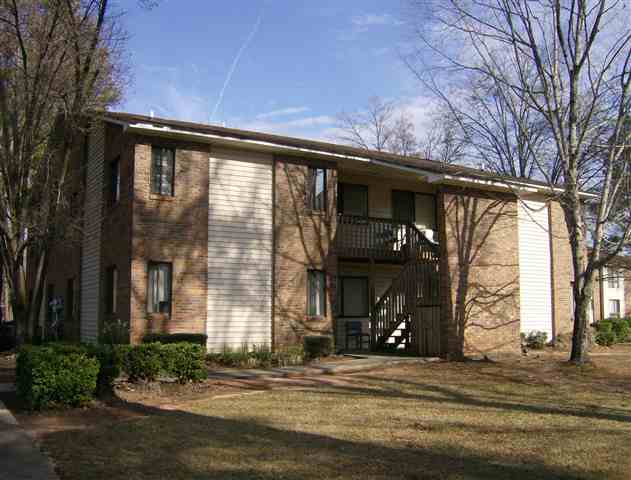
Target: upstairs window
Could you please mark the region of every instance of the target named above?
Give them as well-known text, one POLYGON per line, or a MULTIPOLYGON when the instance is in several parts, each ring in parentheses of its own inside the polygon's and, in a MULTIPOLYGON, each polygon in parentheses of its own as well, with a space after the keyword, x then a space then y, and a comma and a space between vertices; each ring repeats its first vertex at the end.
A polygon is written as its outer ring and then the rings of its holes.
POLYGON ((172 274, 172 264, 163 262, 150 262, 148 270, 148 283, 147 306, 147 312, 154 313, 170 314, 171 310, 171 296, 172 274))
POLYGON ((307 185, 307 206, 310 210, 317 211, 326 211, 327 191, 327 178, 326 169, 310 167, 308 172, 307 185))
POLYGON ((173 196, 174 186, 174 169, 175 151, 172 149, 153 146, 152 151, 151 180, 151 193, 166 196, 173 196))
POLYGON ((607 269, 608 285, 609 288, 616 289, 620 288, 620 275, 618 271, 614 269, 607 269))
POLYGON ((313 316, 323 316, 326 314, 325 309, 325 294, 326 290, 325 285, 325 276, 323 271, 317 270, 308 270, 308 315, 313 316))
POLYGON ((107 269, 106 274, 106 299, 105 297, 106 305, 106 313, 111 314, 116 313, 117 309, 117 304, 118 272, 116 266, 112 266, 107 269))
POLYGON ((341 214, 348 215, 366 217, 368 216, 368 187, 364 185, 346 184, 341 183, 339 186, 339 198, 338 207, 341 214))
POLYGON ((118 157, 110 164, 110 200, 112 204, 118 203, 120 199, 120 157, 118 157))

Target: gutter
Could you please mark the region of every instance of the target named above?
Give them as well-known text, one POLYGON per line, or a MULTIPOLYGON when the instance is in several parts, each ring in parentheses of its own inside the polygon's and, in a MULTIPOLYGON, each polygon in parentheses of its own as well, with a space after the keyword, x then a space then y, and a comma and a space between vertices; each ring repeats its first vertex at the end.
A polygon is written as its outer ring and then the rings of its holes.
MULTIPOLYGON (((470 176, 453 174, 437 173, 414 167, 394 164, 384 161, 362 156, 342 154, 307 148, 283 145, 271 142, 230 137, 213 134, 174 129, 167 126, 158 126, 146 123, 137 123, 133 124, 106 117, 105 121, 122 126, 125 132, 193 139, 203 143, 210 143, 277 153, 297 153, 313 156, 340 159, 360 162, 393 169, 413 174, 424 178, 428 183, 437 184, 450 184, 479 187, 493 188, 511 191, 518 190, 528 193, 562 193, 563 189, 556 187, 541 186, 517 180, 506 181, 498 180, 487 180, 470 176)), ((588 198, 598 198, 593 194, 581 192, 581 197, 588 198)))

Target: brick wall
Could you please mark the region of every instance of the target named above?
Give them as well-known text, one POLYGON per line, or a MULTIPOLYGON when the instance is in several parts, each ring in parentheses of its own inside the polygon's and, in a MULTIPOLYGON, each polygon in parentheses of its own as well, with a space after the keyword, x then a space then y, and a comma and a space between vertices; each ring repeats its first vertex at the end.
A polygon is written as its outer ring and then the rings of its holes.
POLYGON ((104 171, 103 200, 103 220, 101 232, 101 283, 99 307, 100 313, 100 332, 108 324, 117 320, 121 321, 123 325, 129 325, 131 305, 130 301, 131 285, 131 216, 133 200, 134 149, 133 138, 123 133, 121 126, 106 124, 104 171), (108 313, 106 306, 107 284, 107 270, 112 267, 116 267, 118 273, 116 299, 116 308, 114 313, 108 313), (118 159, 120 171, 120 196, 118 202, 113 202, 111 187, 111 178, 113 162, 118 159))
MULTIPOLYGON (((49 259, 48 272, 46 280, 43 286, 44 303, 43 308, 47 309, 48 286, 52 284, 54 297, 62 297, 64 304, 64 313, 62 335, 65 340, 78 341, 80 337, 80 313, 79 309, 80 289, 81 245, 81 235, 78 229, 73 232, 69 232, 66 238, 53 247, 49 259), (72 280, 74 299, 69 298, 69 280, 72 280)), ((77 225, 81 225, 81 210, 80 206, 83 202, 84 194, 83 176, 84 168, 84 145, 82 140, 71 156, 70 178, 68 184, 68 198, 77 217, 71 221, 77 225)), ((46 310, 40 313, 40 318, 45 318, 46 310)))
POLYGON ((137 136, 135 140, 135 169, 133 187, 134 194, 131 273, 131 340, 137 343, 146 332, 190 332, 205 333, 207 298, 208 182, 208 161, 210 149, 208 145, 137 136), (147 271, 149 261, 171 262, 173 271, 171 316, 146 313, 147 271), (174 197, 161 197, 150 193, 151 143, 164 147, 176 149, 175 168, 174 197))
POLYGON ((324 213, 308 211, 305 207, 305 181, 308 169, 307 162, 283 157, 275 159, 274 168, 275 172, 274 227, 275 238, 274 257, 274 307, 273 336, 275 348, 300 342, 302 337, 309 334, 333 334, 333 328, 335 289, 335 281, 337 273, 337 260, 330 250, 330 246, 335 233, 336 214, 335 203, 337 179, 335 167, 328 170, 328 210, 324 213), (310 318, 307 314, 307 271, 311 268, 326 271, 328 297, 326 307, 326 316, 319 318, 310 318))
POLYGON ((507 195, 446 188, 439 193, 439 233, 441 253, 441 323, 442 351, 454 359, 463 355, 483 355, 506 351, 514 352, 519 350, 519 278, 517 204, 515 199, 507 195))

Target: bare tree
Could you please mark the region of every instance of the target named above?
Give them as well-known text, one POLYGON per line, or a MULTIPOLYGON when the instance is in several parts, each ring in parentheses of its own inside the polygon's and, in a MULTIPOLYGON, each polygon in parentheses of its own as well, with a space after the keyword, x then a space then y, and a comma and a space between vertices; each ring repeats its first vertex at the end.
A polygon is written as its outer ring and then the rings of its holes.
POLYGON ((119 101, 125 72, 121 54, 125 36, 107 0, 72 1, 68 0, 0 0, 0 258, 9 288, 14 316, 17 321, 19 340, 32 338, 43 294, 43 285, 52 248, 72 235, 78 229, 80 212, 74 207, 68 185, 72 178, 71 157, 90 128, 86 119, 119 101))
MULTIPOLYGON (((630 167, 628 156, 623 155, 630 143, 629 130, 624 128, 629 114, 631 82, 631 35, 624 2, 617 0, 447 0, 432 5, 429 13, 427 2, 411 0, 413 7, 431 17, 432 27, 424 24, 417 29, 422 46, 417 53, 415 71, 426 85, 440 86, 443 100, 453 93, 471 92, 480 82, 493 88, 493 96, 500 99, 506 116, 501 123, 500 132, 509 124, 517 136, 509 143, 524 142, 517 146, 533 168, 532 176, 548 181, 551 196, 560 201, 569 233, 573 266, 574 328, 570 361, 580 364, 588 359, 588 313, 596 271, 626 247, 631 233, 631 217, 628 206, 630 167), (548 138, 552 148, 553 162, 547 148, 539 149, 536 138, 548 138), (581 189, 589 189, 592 197, 587 203, 581 189), (437 35, 431 38, 424 34, 429 30, 437 35), (542 137, 532 134, 540 129, 542 137), (588 238, 591 248, 586 249, 588 238)), ((490 115, 486 118, 474 117, 481 132, 488 132, 496 118, 490 115)))
POLYGON ((432 114, 431 125, 426 133, 418 143, 418 153, 421 157, 437 161, 443 164, 458 164, 464 162, 466 150, 466 142, 464 136, 460 134, 459 127, 451 110, 445 109, 439 109, 432 114))
POLYGON ((365 109, 360 111, 351 113, 347 112, 342 112, 337 115, 338 123, 338 127, 340 131, 338 138, 341 142, 361 148, 379 151, 388 151, 393 135, 393 121, 396 111, 395 103, 382 100, 378 97, 371 97, 365 109))

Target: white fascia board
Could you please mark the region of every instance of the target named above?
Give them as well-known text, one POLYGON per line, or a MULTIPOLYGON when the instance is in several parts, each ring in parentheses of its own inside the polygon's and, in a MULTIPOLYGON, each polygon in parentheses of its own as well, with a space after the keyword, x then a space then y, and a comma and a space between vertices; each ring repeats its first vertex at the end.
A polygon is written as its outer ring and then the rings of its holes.
POLYGON ((201 142, 218 144, 237 147, 278 152, 299 153, 331 158, 356 161, 391 168, 422 176, 427 173, 415 168, 402 165, 395 165, 368 157, 349 155, 301 147, 295 147, 257 140, 240 139, 240 138, 222 136, 213 134, 173 129, 169 127, 160 127, 150 124, 127 124, 127 131, 132 132, 156 135, 191 138, 201 142))
MULTIPOLYGON (((553 193, 558 194, 564 191, 562 188, 537 185, 527 182, 516 180, 504 181, 492 180, 488 180, 472 177, 447 174, 428 174, 426 177, 428 183, 451 183, 465 185, 471 185, 492 187, 512 191, 516 190, 527 193, 542 193, 546 194, 553 193)), ((580 196, 586 198, 597 198, 597 195, 585 192, 580 192, 580 196)))
MULTIPOLYGON (((463 175, 441 174, 403 165, 397 165, 365 156, 349 155, 301 147, 288 146, 266 141, 243 139, 212 134, 175 129, 167 126, 161 127, 152 124, 142 123, 127 123, 108 118, 107 121, 121 125, 127 131, 152 135, 183 137, 206 143, 213 143, 236 147, 274 152, 298 153, 316 156, 355 161, 389 168, 417 175, 429 183, 453 183, 483 187, 498 188, 511 191, 516 189, 528 193, 550 193, 550 189, 558 194, 564 190, 558 188, 544 187, 517 180, 508 182, 507 181, 487 180, 463 175)), ((580 195, 589 198, 596 198, 594 194, 584 193, 580 195)))

